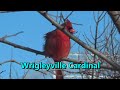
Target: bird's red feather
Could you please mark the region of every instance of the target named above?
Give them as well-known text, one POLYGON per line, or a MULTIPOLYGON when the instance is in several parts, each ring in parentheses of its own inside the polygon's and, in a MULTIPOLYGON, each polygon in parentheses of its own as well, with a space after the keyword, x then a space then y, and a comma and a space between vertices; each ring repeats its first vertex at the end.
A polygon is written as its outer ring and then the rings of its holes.
MULTIPOLYGON (((57 29, 53 31, 46 34, 45 39, 46 39, 44 47, 44 51, 46 56, 49 57, 54 58, 52 59, 56 62, 60 62, 62 58, 66 58, 68 55, 69 54, 71 45, 70 44, 70 38, 61 31, 62 30, 57 29)), ((72 29, 72 25, 70 21, 68 20, 66 23, 65 29, 66 28, 70 33, 70 29, 72 31, 75 31, 72 29)), ((61 70, 57 70, 56 72, 56 76, 57 74, 58 76, 55 77, 58 79, 62 78, 64 78, 60 76, 61 74, 62 76, 62 74, 61 70)))

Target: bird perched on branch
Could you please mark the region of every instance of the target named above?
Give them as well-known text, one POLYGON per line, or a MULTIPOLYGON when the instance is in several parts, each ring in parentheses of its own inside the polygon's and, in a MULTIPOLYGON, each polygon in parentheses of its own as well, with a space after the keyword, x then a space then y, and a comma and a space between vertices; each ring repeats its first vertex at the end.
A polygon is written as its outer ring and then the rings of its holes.
MULTIPOLYGON (((69 37, 60 30, 59 29, 55 29, 54 31, 49 32, 45 35, 45 39, 44 52, 46 56, 47 57, 51 57, 54 61, 55 62, 61 62, 62 60, 62 58, 66 58, 68 55, 69 54, 71 45, 70 44, 70 37, 69 37)), ((71 22, 68 20, 66 20, 65 23, 62 24, 62 26, 64 26, 66 30, 72 34, 75 32, 75 31, 72 26, 71 22)), ((60 70, 56 70, 56 79, 63 79, 62 71, 60 70)))

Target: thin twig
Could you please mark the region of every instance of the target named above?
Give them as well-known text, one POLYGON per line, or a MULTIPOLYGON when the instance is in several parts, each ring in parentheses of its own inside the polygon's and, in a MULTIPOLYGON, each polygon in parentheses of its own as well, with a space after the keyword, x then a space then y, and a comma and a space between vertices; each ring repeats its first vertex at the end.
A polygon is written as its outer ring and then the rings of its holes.
POLYGON ((71 24, 83 26, 83 24, 73 23, 71 24))
POLYGON ((3 70, 5 71, 1 71, 0 74, 1 74, 7 70, 3 70))
POLYGON ((3 37, 1 38, 4 39, 11 37, 16 36, 22 33, 23 33, 25 32, 21 31, 15 34, 10 35, 6 35, 3 37))
POLYGON ((17 48, 31 52, 35 53, 37 55, 38 54, 45 55, 44 52, 39 51, 34 49, 31 49, 31 48, 20 45, 13 43, 3 39, 4 38, 0 38, 0 42, 14 47, 17 48))
POLYGON ((70 16, 72 15, 73 11, 71 11, 69 15, 65 18, 66 21, 69 17, 70 16))
POLYGON ((23 75, 22 79, 26 79, 25 78, 30 70, 29 68, 26 73, 23 75))

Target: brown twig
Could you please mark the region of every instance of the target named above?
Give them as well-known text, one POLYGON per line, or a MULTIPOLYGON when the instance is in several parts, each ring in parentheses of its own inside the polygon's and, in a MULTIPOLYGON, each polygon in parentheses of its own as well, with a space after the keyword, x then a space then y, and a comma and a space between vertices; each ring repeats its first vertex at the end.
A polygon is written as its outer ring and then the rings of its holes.
MULTIPOLYGON (((47 11, 37 11, 47 19, 58 28, 61 30, 72 39, 80 45, 93 53, 97 55, 101 58, 107 62, 115 68, 120 70, 120 67, 117 63, 113 62, 110 60, 104 55, 100 53, 96 50, 86 45, 84 42, 72 35, 68 32, 66 31, 68 30, 63 29, 65 28, 61 26, 50 17, 46 12, 47 11)), ((41 52, 30 48, 15 44, 8 41, 4 40, 1 38, 0 37, 0 42, 13 46, 13 47, 22 49, 28 51, 38 54, 44 55, 44 52, 41 52)))
POLYGON ((21 31, 15 34, 10 35, 6 35, 3 37, 1 38, 4 39, 11 37, 16 36, 22 33, 23 33, 25 32, 21 31))
POLYGON ((73 12, 72 10, 67 17, 65 19, 66 21, 69 17, 70 16, 71 16, 73 12))
POLYGON ((73 40, 84 48, 85 48, 93 53, 104 60, 108 63, 115 68, 120 70, 120 65, 119 65, 116 63, 110 60, 103 54, 89 46, 88 46, 82 41, 73 35, 71 34, 63 27, 56 22, 54 22, 56 21, 52 19, 54 18, 52 18, 46 13, 42 11, 38 11, 40 14, 48 20, 54 25, 68 36, 73 40))
MULTIPOLYGON (((15 60, 6 60, 8 61, 0 62, 0 65, 3 65, 4 64, 13 62, 19 65, 22 65, 20 63, 15 60)), ((47 74, 45 72, 39 71, 38 72, 45 74, 47 74)))
POLYGON ((38 54, 45 55, 44 52, 41 52, 37 50, 29 48, 29 47, 22 46, 8 41, 3 39, 4 38, 0 38, 0 42, 14 47, 17 48, 31 52, 35 53, 37 55, 38 54))
POLYGON ((117 28, 119 33, 120 33, 120 17, 119 19, 120 16, 119 11, 107 11, 111 18, 113 22, 117 28))
POLYGON ((0 74, 1 74, 7 70, 3 70, 5 71, 1 71, 0 74))

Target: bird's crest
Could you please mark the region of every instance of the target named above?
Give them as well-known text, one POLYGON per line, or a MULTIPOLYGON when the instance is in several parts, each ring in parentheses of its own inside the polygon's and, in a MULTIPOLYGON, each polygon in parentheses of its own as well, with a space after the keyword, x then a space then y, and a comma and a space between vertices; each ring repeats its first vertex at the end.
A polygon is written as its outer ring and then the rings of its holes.
POLYGON ((72 27, 72 22, 71 24, 70 20, 66 19, 68 20, 65 21, 67 26, 72 27))

